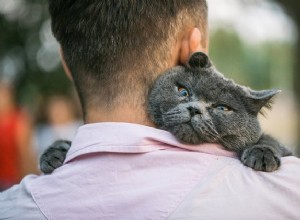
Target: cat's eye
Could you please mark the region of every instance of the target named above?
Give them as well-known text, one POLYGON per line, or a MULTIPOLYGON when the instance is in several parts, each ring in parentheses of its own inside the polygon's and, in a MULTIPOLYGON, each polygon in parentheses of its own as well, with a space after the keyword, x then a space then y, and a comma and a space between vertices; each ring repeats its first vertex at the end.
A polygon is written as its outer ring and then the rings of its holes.
POLYGON ((220 104, 216 106, 215 107, 215 108, 221 111, 232 111, 233 109, 228 106, 224 104, 220 104))
POLYGON ((178 91, 180 96, 185 97, 189 97, 190 95, 187 89, 186 89, 182 87, 178 87, 178 91))

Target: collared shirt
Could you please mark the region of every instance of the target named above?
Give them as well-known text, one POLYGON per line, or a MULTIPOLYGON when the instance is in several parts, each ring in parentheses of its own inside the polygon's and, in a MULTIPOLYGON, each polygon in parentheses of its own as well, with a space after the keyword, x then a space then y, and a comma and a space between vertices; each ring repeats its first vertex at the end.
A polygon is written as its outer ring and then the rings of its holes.
POLYGON ((255 171, 243 165, 238 159, 234 153, 224 150, 221 146, 210 144, 191 146, 181 144, 168 132, 149 127, 139 125, 122 123, 100 123, 81 126, 76 136, 63 166, 55 170, 53 174, 40 176, 28 176, 19 184, 4 192, 0 196, 0 219, 66 219, 153 220, 174 219, 191 220, 208 219, 237 220, 270 219, 275 220, 300 219, 300 159, 293 157, 282 158, 282 167, 277 171, 270 173, 255 171))

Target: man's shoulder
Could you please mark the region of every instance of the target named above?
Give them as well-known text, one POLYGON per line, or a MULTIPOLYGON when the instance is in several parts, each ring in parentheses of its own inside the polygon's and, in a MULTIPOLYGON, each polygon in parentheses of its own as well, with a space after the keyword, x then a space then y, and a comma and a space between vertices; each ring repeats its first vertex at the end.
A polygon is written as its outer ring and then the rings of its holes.
POLYGON ((0 219, 11 219, 15 220, 22 219, 46 219, 35 202, 32 196, 30 191, 27 186, 29 184, 37 178, 37 176, 31 175, 24 178, 21 183, 10 188, 0 194, 0 219))
POLYGON ((204 219, 224 219, 272 219, 276 220, 289 219, 300 219, 300 212, 298 208, 300 200, 299 185, 300 187, 300 159, 291 156, 282 158, 282 163, 279 170, 272 172, 259 172, 245 166, 237 160, 227 161, 222 159, 218 161, 219 165, 216 165, 209 176, 204 177, 206 180, 195 186, 191 192, 182 202, 172 214, 169 219, 185 219, 189 220, 204 219))
POLYGON ((284 177, 293 178, 299 180, 300 180, 300 158, 293 156, 290 156, 286 157, 282 157, 281 160, 281 165, 278 171, 275 171, 274 175, 279 175, 284 177))
POLYGON ((294 165, 298 166, 300 163, 300 158, 299 158, 295 156, 289 156, 285 157, 282 157, 281 159, 284 164, 289 164, 294 166, 294 165))
POLYGON ((274 216, 263 215, 264 219, 280 219, 279 217, 295 216, 299 218, 300 214, 296 208, 300 200, 298 189, 300 182, 300 160, 295 157, 282 157, 282 165, 279 170, 271 173, 259 172, 245 166, 236 158, 232 158, 185 151, 164 150, 145 154, 134 155, 110 154, 104 154, 91 155, 89 159, 72 161, 57 170, 53 175, 39 176, 28 176, 18 185, 0 194, 0 217, 16 219, 41 219, 51 216, 61 217, 65 215, 67 210, 68 215, 80 217, 80 212, 84 216, 106 216, 111 215, 120 220, 126 212, 131 219, 143 219, 146 215, 151 216, 155 219, 165 219, 169 216, 184 219, 198 219, 204 216, 214 218, 219 215, 221 220, 225 216, 233 218, 232 213, 240 217, 247 212, 249 217, 258 217, 253 213, 253 209, 268 213, 274 213, 274 216), (276 208, 279 204, 286 211, 278 213, 276 208), (211 211, 217 207, 225 207, 221 210, 211 211), (124 207, 124 211, 113 207, 124 207), (156 218, 159 214, 160 218, 156 218))

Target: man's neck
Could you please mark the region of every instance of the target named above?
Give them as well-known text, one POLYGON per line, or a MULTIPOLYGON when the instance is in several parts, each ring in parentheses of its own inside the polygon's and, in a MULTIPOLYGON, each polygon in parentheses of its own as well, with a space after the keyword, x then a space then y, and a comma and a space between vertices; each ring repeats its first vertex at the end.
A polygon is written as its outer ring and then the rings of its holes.
POLYGON ((92 109, 86 114, 85 123, 86 124, 104 122, 116 122, 131 123, 154 127, 154 125, 150 120, 147 115, 145 111, 138 109, 126 106, 121 106, 123 107, 116 108, 112 110, 94 109, 92 109))

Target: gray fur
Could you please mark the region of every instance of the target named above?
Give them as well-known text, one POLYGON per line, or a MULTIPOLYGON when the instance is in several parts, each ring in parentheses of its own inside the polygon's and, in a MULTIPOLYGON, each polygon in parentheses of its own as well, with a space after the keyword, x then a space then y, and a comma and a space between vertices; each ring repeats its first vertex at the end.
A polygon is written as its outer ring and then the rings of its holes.
POLYGON ((57 141, 56 141, 48 148, 45 151, 41 156, 40 159, 40 167, 41 171, 45 174, 50 174, 57 168, 63 165, 66 155, 71 145, 71 141, 59 140, 57 141))
POLYGON ((256 170, 267 171, 277 170, 280 165, 280 157, 292 154, 288 150, 284 149, 279 143, 269 136, 263 135, 257 117, 264 107, 270 108, 272 98, 281 90, 269 90, 255 91, 237 84, 231 80, 225 78, 221 73, 217 71, 208 58, 204 53, 196 53, 190 59, 187 65, 173 68, 168 71, 157 79, 152 88, 148 98, 148 112, 152 121, 155 123, 158 128, 170 131, 181 142, 194 145, 204 143, 218 143, 224 146, 227 150, 237 152, 244 164, 251 167, 256 170), (187 97, 180 95, 179 88, 183 88, 189 91, 189 96, 187 97), (221 105, 225 105, 229 107, 229 111, 223 111, 221 105))

